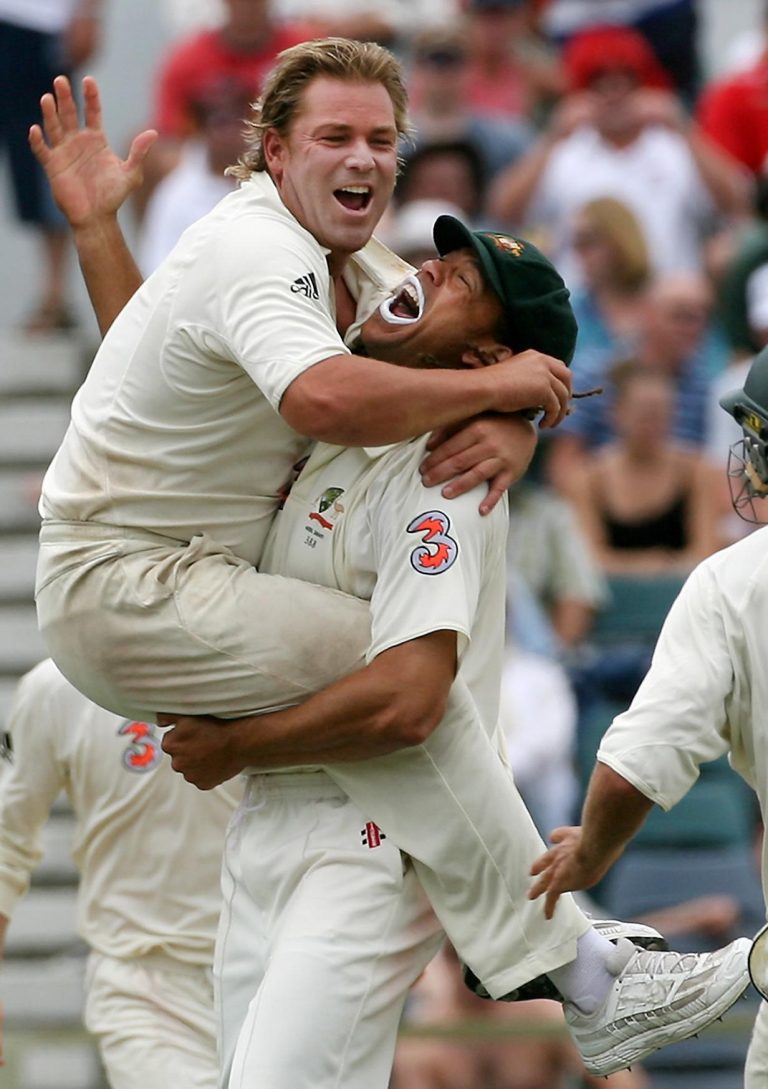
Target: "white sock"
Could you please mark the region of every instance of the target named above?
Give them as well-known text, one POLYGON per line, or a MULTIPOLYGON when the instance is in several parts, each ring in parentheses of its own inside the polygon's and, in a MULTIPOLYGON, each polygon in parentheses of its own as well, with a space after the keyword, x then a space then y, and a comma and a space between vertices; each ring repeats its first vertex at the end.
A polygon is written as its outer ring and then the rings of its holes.
POLYGON ((603 1004, 615 981, 616 975, 610 969, 610 964, 615 958, 616 948, 609 940, 594 929, 590 929, 578 939, 576 959, 546 973, 566 1000, 575 1005, 585 1014, 591 1014, 603 1004))

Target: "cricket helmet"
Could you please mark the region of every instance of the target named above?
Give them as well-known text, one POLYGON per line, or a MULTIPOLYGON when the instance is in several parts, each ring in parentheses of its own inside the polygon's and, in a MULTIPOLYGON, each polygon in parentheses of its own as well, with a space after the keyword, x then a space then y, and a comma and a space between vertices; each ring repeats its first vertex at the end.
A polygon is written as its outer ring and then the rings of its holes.
POLYGON ((720 398, 720 405, 733 416, 742 429, 742 439, 732 445, 729 454, 728 473, 732 504, 740 517, 749 522, 763 525, 768 519, 768 505, 760 512, 753 501, 768 498, 768 347, 765 347, 753 360, 742 388, 728 392, 720 398))

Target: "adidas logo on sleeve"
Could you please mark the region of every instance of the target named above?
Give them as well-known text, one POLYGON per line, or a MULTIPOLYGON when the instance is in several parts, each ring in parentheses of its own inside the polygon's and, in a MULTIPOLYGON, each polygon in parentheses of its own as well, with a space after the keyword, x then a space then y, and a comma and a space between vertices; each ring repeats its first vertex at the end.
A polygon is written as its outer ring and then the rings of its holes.
POLYGON ((319 299, 319 293, 316 278, 313 272, 309 272, 304 275, 297 278, 291 285, 291 293, 300 293, 309 299, 315 300, 319 299))

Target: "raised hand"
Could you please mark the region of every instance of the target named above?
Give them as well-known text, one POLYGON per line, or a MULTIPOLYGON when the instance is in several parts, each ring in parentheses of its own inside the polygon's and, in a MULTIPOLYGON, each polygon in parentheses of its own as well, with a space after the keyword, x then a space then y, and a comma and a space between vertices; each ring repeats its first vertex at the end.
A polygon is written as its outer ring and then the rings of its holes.
POLYGON ((146 130, 133 139, 127 159, 122 160, 109 145, 103 128, 99 88, 93 77, 87 76, 83 78, 84 122, 81 126, 69 79, 59 75, 54 81, 53 93, 46 93, 41 100, 42 123, 31 126, 29 134, 30 147, 46 173, 55 201, 73 228, 89 227, 105 217, 112 218, 131 192, 142 183, 144 159, 157 137, 155 130, 146 130))

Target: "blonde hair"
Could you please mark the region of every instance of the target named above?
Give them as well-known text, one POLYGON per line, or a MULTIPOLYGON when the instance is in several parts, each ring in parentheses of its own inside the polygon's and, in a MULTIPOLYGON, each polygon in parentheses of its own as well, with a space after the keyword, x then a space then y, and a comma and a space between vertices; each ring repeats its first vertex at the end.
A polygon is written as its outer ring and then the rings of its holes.
POLYGON ((639 290, 647 285, 651 276, 651 264, 647 242, 636 216, 626 204, 610 196, 591 200, 582 205, 578 212, 588 221, 590 227, 612 246, 616 259, 615 278, 616 286, 627 291, 639 290))
POLYGON ((252 107, 253 115, 246 123, 246 149, 236 165, 228 169, 227 173, 242 180, 267 169, 263 148, 264 133, 272 128, 285 137, 300 107, 303 94, 313 79, 323 76, 352 83, 379 83, 385 88, 392 102, 397 133, 402 136, 410 132, 407 113, 408 99, 401 65, 390 52, 378 44, 341 38, 327 38, 303 42, 280 53, 276 65, 267 78, 260 98, 252 107))

